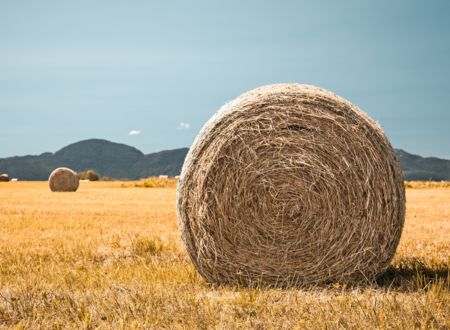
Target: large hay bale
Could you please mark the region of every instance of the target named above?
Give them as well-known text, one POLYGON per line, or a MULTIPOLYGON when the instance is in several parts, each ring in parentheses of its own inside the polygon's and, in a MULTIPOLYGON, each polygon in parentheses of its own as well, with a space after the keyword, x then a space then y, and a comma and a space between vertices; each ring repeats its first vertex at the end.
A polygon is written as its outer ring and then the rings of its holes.
POLYGON ((0 177, 0 182, 9 182, 10 180, 9 176, 7 175, 9 174, 1 174, 0 177))
POLYGON ((68 168, 62 167, 56 169, 50 174, 49 179, 49 186, 52 192, 72 192, 77 190, 79 185, 79 178, 76 172, 68 168))
POLYGON ((276 286, 321 284, 333 281, 351 282, 374 278, 388 267, 398 245, 404 221, 405 201, 402 171, 393 149, 379 126, 356 106, 328 91, 312 86, 296 84, 279 84, 261 87, 246 93, 222 107, 204 126, 191 147, 184 164, 177 191, 177 211, 182 238, 197 270, 210 283, 253 285, 257 283, 276 286))

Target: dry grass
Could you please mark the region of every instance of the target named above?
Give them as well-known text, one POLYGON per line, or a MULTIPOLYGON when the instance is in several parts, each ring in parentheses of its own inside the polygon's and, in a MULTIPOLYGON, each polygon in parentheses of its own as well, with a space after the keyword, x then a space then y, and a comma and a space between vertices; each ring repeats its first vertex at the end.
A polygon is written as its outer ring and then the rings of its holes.
POLYGON ((404 185, 405 185, 405 188, 449 188, 450 186, 450 182, 448 181, 406 181, 404 185))
POLYGON ((178 180, 174 178, 166 178, 152 177, 148 177, 150 178, 143 179, 139 181, 130 183, 123 183, 121 186, 125 188, 133 187, 142 188, 175 188, 178 180))
POLYGON ((401 328, 405 329, 450 328, 450 300, 450 188, 407 189, 407 215, 403 235, 392 267, 376 284, 359 287, 343 287, 338 284, 304 290, 295 289, 247 289, 208 286, 199 276, 190 262, 180 242, 175 212, 175 189, 123 189, 120 182, 82 182, 77 194, 52 194, 45 183, 0 183, 0 327, 35 328, 183 328, 262 329, 321 328, 336 329, 401 328))

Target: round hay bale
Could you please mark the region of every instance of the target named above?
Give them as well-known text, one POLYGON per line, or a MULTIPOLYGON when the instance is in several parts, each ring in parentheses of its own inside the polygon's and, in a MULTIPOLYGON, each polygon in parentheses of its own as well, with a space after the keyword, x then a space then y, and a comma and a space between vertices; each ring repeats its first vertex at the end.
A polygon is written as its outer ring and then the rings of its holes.
POLYGON ((77 190, 79 185, 79 178, 76 172, 68 168, 62 167, 56 169, 50 174, 49 179, 49 186, 52 192, 73 192, 77 190))
POLYGON ((393 149, 379 125, 353 104, 329 91, 313 86, 297 84, 277 84, 257 88, 224 105, 204 126, 191 147, 182 169, 177 192, 177 210, 181 234, 189 255, 198 271, 208 282, 222 284, 285 286, 322 284, 336 281, 348 283, 367 279, 371 280, 387 269, 399 243, 405 216, 405 199, 402 171, 393 149))
POLYGON ((0 182, 9 182, 10 180, 9 176, 7 175, 9 174, 1 174, 0 177, 0 182))

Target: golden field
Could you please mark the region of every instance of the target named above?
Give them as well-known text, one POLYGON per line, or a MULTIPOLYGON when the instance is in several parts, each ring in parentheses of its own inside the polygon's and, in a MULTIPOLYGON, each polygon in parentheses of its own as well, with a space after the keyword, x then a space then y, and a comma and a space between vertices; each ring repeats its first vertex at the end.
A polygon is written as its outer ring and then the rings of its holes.
POLYGON ((338 284, 307 289, 249 289, 234 287, 214 287, 205 283, 192 266, 180 241, 175 210, 175 188, 142 189, 129 183, 111 182, 82 182, 77 193, 51 193, 45 182, 12 182, 0 184, 0 328, 103 328, 250 329, 354 329, 450 329, 450 187, 414 187, 407 189, 407 216, 401 242, 392 266, 375 284, 347 287, 338 284))

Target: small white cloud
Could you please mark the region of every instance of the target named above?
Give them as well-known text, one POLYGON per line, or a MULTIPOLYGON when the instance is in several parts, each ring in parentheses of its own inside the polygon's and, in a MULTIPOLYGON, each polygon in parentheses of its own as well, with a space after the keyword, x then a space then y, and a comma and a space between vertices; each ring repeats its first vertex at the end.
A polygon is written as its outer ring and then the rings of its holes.
POLYGON ((190 125, 191 124, 182 122, 178 125, 177 129, 180 130, 186 130, 190 129, 190 125))
POLYGON ((137 135, 141 134, 141 131, 139 130, 131 130, 128 134, 128 135, 133 136, 133 135, 137 135))

